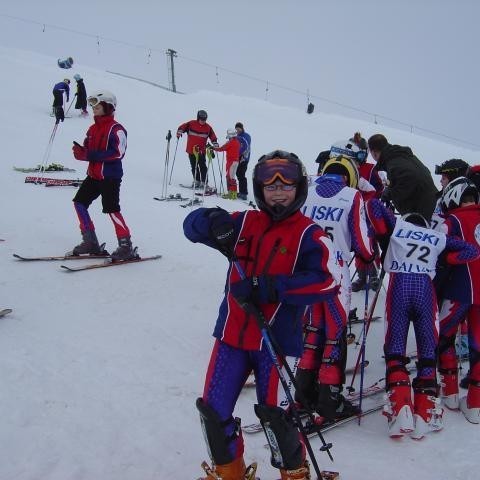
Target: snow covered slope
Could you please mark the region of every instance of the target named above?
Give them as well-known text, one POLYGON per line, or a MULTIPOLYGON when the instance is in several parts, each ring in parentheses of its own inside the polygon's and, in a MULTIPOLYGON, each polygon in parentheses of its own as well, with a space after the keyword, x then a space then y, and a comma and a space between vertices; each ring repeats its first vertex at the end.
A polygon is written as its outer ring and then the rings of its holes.
MULTIPOLYGON (((226 262, 222 254, 187 242, 182 233, 182 221, 187 212, 175 202, 156 202, 151 199, 161 191, 167 131, 194 117, 197 110, 204 107, 219 138, 239 120, 253 137, 253 160, 277 147, 296 152, 304 161, 310 173, 316 173, 315 159, 319 151, 359 130, 367 137, 380 131, 393 143, 408 145, 431 168, 450 157, 459 157, 474 163, 475 153, 401 132, 343 118, 279 107, 263 101, 208 92, 185 96, 172 94, 151 86, 79 65, 67 72, 56 67, 56 59, 0 47, 2 86, 0 93, 0 183, 0 237, 6 240, 0 243, 0 308, 11 307, 15 311, 0 320, 0 413, 0 480, 128 480, 189 479, 200 476, 200 463, 207 455, 194 402, 201 393, 212 341, 211 334, 223 288, 226 262), (21 263, 11 255, 63 254, 79 241, 79 231, 71 200, 76 189, 69 187, 49 188, 23 183, 25 177, 11 168, 41 163, 55 121, 49 116, 53 84, 78 72, 84 77, 87 91, 106 87, 118 97, 117 119, 129 130, 121 203, 123 213, 141 254, 163 254, 162 260, 70 275, 60 270, 58 263, 21 263)), ((476 456, 480 446, 480 427, 468 424, 460 413, 446 412, 445 430, 418 443, 408 439, 396 443, 386 436, 386 420, 378 413, 328 433, 327 439, 334 443, 335 464, 331 464, 325 454, 317 454, 321 468, 340 471, 344 480, 386 478, 393 480, 476 479, 476 456)), ((85 165, 75 161, 71 153, 72 140, 82 141, 90 120, 74 116, 59 126, 49 162, 58 162, 78 172, 51 176, 83 178, 85 165)), ((381 357, 383 326, 379 321, 372 326, 368 341, 367 385, 383 377, 384 367, 381 357)), ((262 434, 246 437, 246 461, 259 461, 259 476, 267 480, 276 478, 262 434)), ((170 193, 189 194, 177 185, 191 181, 183 138, 179 143, 170 193)), ((98 201, 90 209, 100 238, 111 250, 116 245, 113 227, 98 201)), ((254 390, 243 393, 236 412, 247 424, 256 420, 253 412, 254 390)), ((210 197, 205 205, 220 205, 230 210, 245 208, 245 204, 210 197)), ((355 294, 354 303, 363 312, 363 294, 355 294)), ((355 363, 357 350, 351 346, 349 364, 355 363)), ((376 312, 382 315, 383 292, 376 312)), ((176 140, 172 140, 171 159, 176 140)))

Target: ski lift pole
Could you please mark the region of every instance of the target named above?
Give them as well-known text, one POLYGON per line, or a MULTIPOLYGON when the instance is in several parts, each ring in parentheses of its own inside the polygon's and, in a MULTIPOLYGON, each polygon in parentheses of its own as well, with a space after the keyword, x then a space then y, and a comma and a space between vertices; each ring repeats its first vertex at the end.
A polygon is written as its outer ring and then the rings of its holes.
POLYGON ((175 161, 176 157, 179 140, 178 136, 177 139, 172 164, 171 173, 170 171, 169 185, 171 185, 172 178, 175 161))

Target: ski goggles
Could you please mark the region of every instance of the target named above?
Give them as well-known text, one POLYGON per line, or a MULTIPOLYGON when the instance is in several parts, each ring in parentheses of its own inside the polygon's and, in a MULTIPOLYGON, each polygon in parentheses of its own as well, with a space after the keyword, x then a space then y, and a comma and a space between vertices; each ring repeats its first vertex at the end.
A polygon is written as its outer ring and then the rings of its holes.
POLYGON ((286 159, 275 158, 266 160, 256 165, 256 173, 255 171, 256 180, 264 185, 264 186, 273 184, 277 180, 281 181, 283 184, 293 186, 299 182, 299 176, 300 174, 298 165, 286 159))
POLYGON ((341 147, 332 146, 330 152, 330 158, 340 156, 344 156, 356 160, 361 163, 365 162, 368 156, 368 150, 361 150, 354 152, 351 150, 340 148, 341 147))
POLYGON ((91 96, 87 98, 87 101, 90 106, 93 107, 97 106, 102 100, 95 96, 91 96))
POLYGON ((284 191, 292 191, 296 189, 297 188, 297 184, 288 184, 283 183, 279 184, 272 184, 264 185, 263 187, 265 191, 269 191, 271 192, 279 190, 284 191))

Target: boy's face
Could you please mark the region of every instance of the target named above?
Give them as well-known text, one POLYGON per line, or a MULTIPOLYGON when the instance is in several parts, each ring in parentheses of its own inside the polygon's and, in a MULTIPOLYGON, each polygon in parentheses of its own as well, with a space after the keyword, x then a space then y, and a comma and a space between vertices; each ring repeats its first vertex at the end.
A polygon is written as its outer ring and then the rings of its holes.
POLYGON ((285 207, 287 207, 295 200, 296 194, 296 185, 287 185, 278 180, 273 184, 264 186, 263 190, 264 194, 265 202, 269 207, 273 207, 276 204, 280 204, 285 207))
POLYGON ((101 116, 105 115, 105 111, 103 105, 100 103, 98 103, 98 104, 93 107, 92 108, 94 117, 95 116, 101 116))

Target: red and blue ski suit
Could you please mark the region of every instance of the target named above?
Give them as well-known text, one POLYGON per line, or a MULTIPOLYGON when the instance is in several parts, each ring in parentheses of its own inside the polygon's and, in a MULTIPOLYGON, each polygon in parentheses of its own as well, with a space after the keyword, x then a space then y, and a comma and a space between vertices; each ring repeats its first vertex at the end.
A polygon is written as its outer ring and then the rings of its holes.
MULTIPOLYGON (((332 260, 331 241, 315 223, 298 212, 279 222, 274 222, 265 211, 252 211, 231 213, 235 226, 235 255, 246 277, 258 276, 265 280, 267 276, 274 281, 274 287, 277 301, 269 303, 271 285, 259 280, 258 307, 271 327, 271 331, 285 356, 301 356, 303 346, 302 321, 305 311, 310 305, 324 301, 335 296, 338 288, 329 270, 332 260)), ((217 339, 211 355, 202 400, 217 412, 224 426, 225 433, 231 440, 228 447, 233 459, 242 456, 244 448, 241 432, 236 433, 237 425, 232 416, 234 408, 245 381, 253 369, 257 385, 257 397, 259 404, 278 407, 279 378, 255 318, 243 310, 232 295, 242 278, 236 267, 231 263, 228 269, 224 295, 213 334, 217 339)), ((201 208, 189 214, 184 221, 184 233, 189 240, 217 248, 210 237, 209 210, 201 208)), ((296 441, 305 454, 301 440, 296 431, 296 441)))

